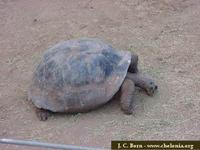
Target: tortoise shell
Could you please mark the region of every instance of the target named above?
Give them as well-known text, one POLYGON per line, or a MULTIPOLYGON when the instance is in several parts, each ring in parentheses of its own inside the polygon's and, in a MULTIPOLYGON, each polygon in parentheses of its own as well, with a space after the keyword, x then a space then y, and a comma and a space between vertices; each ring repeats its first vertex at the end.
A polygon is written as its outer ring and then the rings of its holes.
POLYGON ((131 56, 130 52, 126 51, 120 51, 115 49, 110 45, 98 39, 90 38, 84 38, 80 39, 75 39, 62 42, 58 43, 53 47, 47 50, 44 54, 41 61, 37 67, 33 75, 32 81, 29 89, 28 96, 31 101, 37 106, 35 107, 46 109, 55 112, 83 112, 88 110, 93 109, 109 101, 115 94, 118 91, 124 80, 131 60, 131 56))

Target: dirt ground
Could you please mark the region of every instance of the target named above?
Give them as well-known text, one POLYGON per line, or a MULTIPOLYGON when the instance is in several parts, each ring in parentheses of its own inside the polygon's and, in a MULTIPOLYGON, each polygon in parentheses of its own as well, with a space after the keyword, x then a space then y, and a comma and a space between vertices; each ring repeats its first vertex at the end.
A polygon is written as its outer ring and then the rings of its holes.
MULTIPOLYGON (((111 140, 190 140, 200 140, 200 0, 58 0, 36 0, 32 1, 22 0, 0 0, 0 138, 29 139, 38 140, 46 142, 70 144, 103 148, 109 148, 111 140), (34 113, 33 106, 27 102, 27 90, 30 83, 33 70, 40 59, 43 52, 48 48, 60 41, 79 37, 98 37, 110 43, 117 48, 136 52, 139 56, 139 66, 143 72, 152 76, 156 81, 159 87, 159 92, 153 97, 149 97, 140 90, 136 90, 136 97, 134 101, 134 114, 129 116, 123 114, 120 109, 118 101, 112 101, 99 109, 88 113, 73 115, 55 115, 45 122, 38 121, 34 113)), ((21 148, 13 146, 0 145, 0 149, 21 149, 21 148)))

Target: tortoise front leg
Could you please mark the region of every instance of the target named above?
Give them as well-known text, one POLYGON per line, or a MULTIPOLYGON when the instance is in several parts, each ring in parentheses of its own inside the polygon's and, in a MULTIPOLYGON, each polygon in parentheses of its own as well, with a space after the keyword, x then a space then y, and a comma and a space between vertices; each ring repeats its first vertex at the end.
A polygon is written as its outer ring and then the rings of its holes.
POLYGON ((128 69, 128 72, 133 73, 137 73, 138 71, 138 55, 132 52, 131 53, 131 61, 130 65, 128 69))
POLYGON ((121 92, 120 102, 121 108, 124 112, 126 114, 132 114, 133 110, 133 95, 135 90, 135 86, 133 81, 129 79, 126 78, 123 83, 121 87, 120 94, 121 92))
POLYGON ((127 73, 127 78, 132 80, 135 84, 135 86, 137 86, 143 89, 147 92, 147 94, 151 96, 154 95, 155 92, 157 91, 158 87, 154 81, 150 78, 143 75, 139 73, 127 73))
POLYGON ((36 111, 36 115, 40 121, 46 121, 51 114, 50 111, 44 109, 36 108, 35 113, 36 111))

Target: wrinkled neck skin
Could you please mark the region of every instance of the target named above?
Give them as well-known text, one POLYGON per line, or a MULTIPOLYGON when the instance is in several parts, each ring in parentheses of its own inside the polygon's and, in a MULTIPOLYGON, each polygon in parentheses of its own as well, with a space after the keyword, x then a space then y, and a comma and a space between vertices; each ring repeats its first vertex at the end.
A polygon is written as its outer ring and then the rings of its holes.
POLYGON ((126 78, 131 79, 135 84, 135 86, 143 88, 148 84, 154 81, 149 77, 138 72, 139 73, 132 73, 128 72, 126 78))

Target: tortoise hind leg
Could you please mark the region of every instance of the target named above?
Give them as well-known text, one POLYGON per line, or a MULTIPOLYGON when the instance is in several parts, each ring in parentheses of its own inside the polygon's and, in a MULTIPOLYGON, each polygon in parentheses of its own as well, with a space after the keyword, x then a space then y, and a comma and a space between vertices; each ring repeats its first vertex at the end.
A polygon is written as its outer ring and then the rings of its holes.
POLYGON ((35 110, 36 114, 36 115, 40 121, 46 121, 51 114, 50 111, 44 109, 36 108, 36 112, 35 110))
POLYGON ((131 61, 130 65, 128 69, 128 72, 133 73, 137 73, 138 71, 138 55, 132 52, 131 53, 131 61))
POLYGON ((135 90, 135 86, 133 81, 129 79, 126 78, 123 83, 121 87, 121 92, 120 90, 121 94, 120 101, 121 108, 125 114, 132 114, 133 110, 133 95, 135 90))

